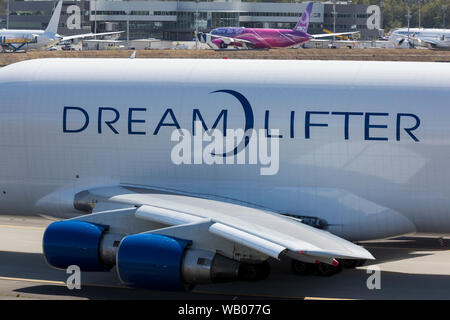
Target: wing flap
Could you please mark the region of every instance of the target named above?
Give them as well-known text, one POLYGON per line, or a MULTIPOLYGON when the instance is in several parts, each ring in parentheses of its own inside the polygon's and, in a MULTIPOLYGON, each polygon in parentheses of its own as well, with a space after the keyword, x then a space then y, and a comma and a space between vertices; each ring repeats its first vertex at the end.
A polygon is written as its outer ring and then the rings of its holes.
POLYGON ((209 227, 209 231, 214 234, 229 240, 240 244, 260 252, 274 258, 278 259, 280 255, 286 248, 276 243, 251 234, 247 232, 219 223, 215 223, 209 227))

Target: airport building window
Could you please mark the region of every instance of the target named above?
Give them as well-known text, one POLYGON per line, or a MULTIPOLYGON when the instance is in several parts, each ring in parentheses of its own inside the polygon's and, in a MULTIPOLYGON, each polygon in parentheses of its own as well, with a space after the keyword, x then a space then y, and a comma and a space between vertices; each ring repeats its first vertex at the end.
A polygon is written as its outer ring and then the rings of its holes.
POLYGON ((212 12, 211 17, 211 28, 224 27, 239 27, 239 16, 238 12, 212 12))
POLYGON ((150 12, 148 11, 132 11, 131 10, 130 15, 150 15, 150 12))
POLYGON ((124 11, 92 11, 91 15, 126 15, 126 12, 124 11))
POLYGON ((176 11, 154 11, 154 15, 157 16, 157 15, 162 16, 160 15, 165 16, 176 16, 178 12, 176 11))
MULTIPOLYGON (((195 10, 194 0, 177 0, 181 3, 173 5, 156 1, 133 1, 133 7, 129 6, 127 0, 103 1, 100 10, 94 10, 94 0, 64 2, 59 33, 68 35, 94 31, 92 15, 96 17, 97 25, 97 32, 127 30, 127 19, 130 25, 129 39, 147 38, 152 37, 175 41, 192 40, 194 29, 205 33, 216 27, 245 27, 290 29, 294 27, 302 13, 297 3, 285 3, 275 6, 276 2, 272 0, 271 5, 261 2, 255 7, 240 3, 251 2, 244 0, 239 1, 231 0, 218 4, 214 1, 208 0, 200 0, 201 6, 199 13, 195 10), (69 16, 66 12, 67 7, 74 5, 80 7, 81 19, 78 30, 73 29, 73 23, 66 22, 69 16), (183 3, 184 1, 193 2, 194 6, 183 3)), ((9 28, 41 29, 47 26, 51 12, 54 7, 53 1, 34 1, 12 1, 9 28)), ((361 39, 367 39, 377 35, 379 31, 367 29, 367 20, 371 15, 366 12, 368 5, 351 5, 353 9, 346 5, 337 5, 336 33, 355 30, 352 26, 357 26, 356 30, 361 30, 361 39)), ((333 30, 332 4, 318 2, 311 16, 312 20, 307 31, 312 34, 323 33, 323 28, 333 30)), ((5 15, 1 15, 0 27, 5 27, 5 15)), ((120 35, 121 40, 127 38, 126 32, 120 35)))
POLYGON ((269 28, 288 29, 292 29, 294 28, 296 23, 288 23, 270 22, 266 22, 262 23, 256 22, 244 22, 246 23, 241 23, 241 26, 248 28, 269 28))
MULTIPOLYGON (((130 11, 129 15, 145 15, 166 16, 177 16, 177 12, 175 11, 153 11, 155 12, 147 11, 130 11)), ((127 15, 127 12, 122 10, 120 11, 102 11, 96 10, 98 11, 91 11, 91 15, 127 15)))
POLYGON ((20 16, 39 16, 46 15, 46 13, 42 10, 40 11, 14 11, 10 12, 10 15, 15 16, 13 15, 20 16))
POLYGON ((242 16, 264 17, 275 17, 273 16, 280 17, 299 17, 303 14, 302 13, 294 12, 239 12, 239 15, 242 16))

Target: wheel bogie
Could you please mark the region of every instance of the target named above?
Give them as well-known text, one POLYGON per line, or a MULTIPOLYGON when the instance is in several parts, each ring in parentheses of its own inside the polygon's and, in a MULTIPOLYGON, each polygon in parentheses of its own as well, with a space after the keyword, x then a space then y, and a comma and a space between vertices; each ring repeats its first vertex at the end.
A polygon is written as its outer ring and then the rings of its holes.
POLYGON ((301 275, 307 275, 313 273, 315 268, 315 265, 311 263, 301 262, 303 261, 292 260, 291 264, 292 272, 293 270, 294 274, 301 275))
POLYGON ((317 264, 317 271, 318 275, 327 277, 341 272, 343 267, 342 268, 342 264, 340 263, 336 266, 321 262, 317 264))

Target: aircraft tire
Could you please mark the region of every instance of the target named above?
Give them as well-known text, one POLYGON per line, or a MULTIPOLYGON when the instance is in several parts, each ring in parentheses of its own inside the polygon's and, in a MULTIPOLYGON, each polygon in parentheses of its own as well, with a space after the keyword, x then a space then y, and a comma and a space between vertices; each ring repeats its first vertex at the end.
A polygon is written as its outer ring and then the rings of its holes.
POLYGON ((269 276, 270 272, 270 266, 268 262, 264 260, 264 262, 257 264, 242 264, 240 268, 239 269, 239 279, 243 281, 258 281, 266 279, 269 276))
POLYGON ((303 261, 292 260, 291 263, 291 268, 294 274, 299 275, 306 275, 312 273, 314 270, 314 264, 310 263, 302 262, 303 261))
POLYGON ((364 266, 366 264, 367 260, 363 259, 359 259, 358 262, 357 266, 360 267, 360 266, 364 266))
POLYGON ((344 268, 349 269, 354 269, 359 266, 359 260, 357 259, 344 259, 339 261, 341 263, 342 263, 344 268))
POLYGON ((316 265, 316 269, 317 273, 321 276, 328 277, 338 273, 342 271, 342 264, 339 264, 336 268, 335 266, 324 263, 320 262, 322 263, 320 263, 316 265))

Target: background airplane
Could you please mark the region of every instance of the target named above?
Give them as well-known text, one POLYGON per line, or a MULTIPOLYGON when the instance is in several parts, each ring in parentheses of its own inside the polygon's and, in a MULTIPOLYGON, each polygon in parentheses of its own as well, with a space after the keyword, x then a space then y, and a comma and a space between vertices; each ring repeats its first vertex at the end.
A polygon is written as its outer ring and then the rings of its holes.
POLYGON ((212 48, 216 49, 231 46, 250 49, 277 48, 292 47, 313 39, 343 35, 349 35, 358 33, 360 32, 331 33, 316 35, 311 35, 307 33, 312 9, 314 2, 309 2, 294 29, 279 29, 257 28, 233 27, 218 28, 214 29, 209 33, 197 33, 196 36, 201 43, 206 43, 212 48))
POLYGON ((10 50, 14 52, 23 49, 43 49, 57 44, 62 41, 64 41, 100 36, 119 34, 123 31, 116 32, 98 33, 97 34, 91 33, 69 36, 64 36, 57 34, 58 25, 59 23, 63 0, 60 0, 57 5, 46 29, 44 30, 24 30, 4 29, 0 30, 0 42, 3 52, 10 50))
POLYGON ((419 47, 423 47, 433 49, 450 50, 450 29, 417 28, 402 28, 393 31, 388 39, 394 46, 399 47, 406 44, 411 48, 419 47))

